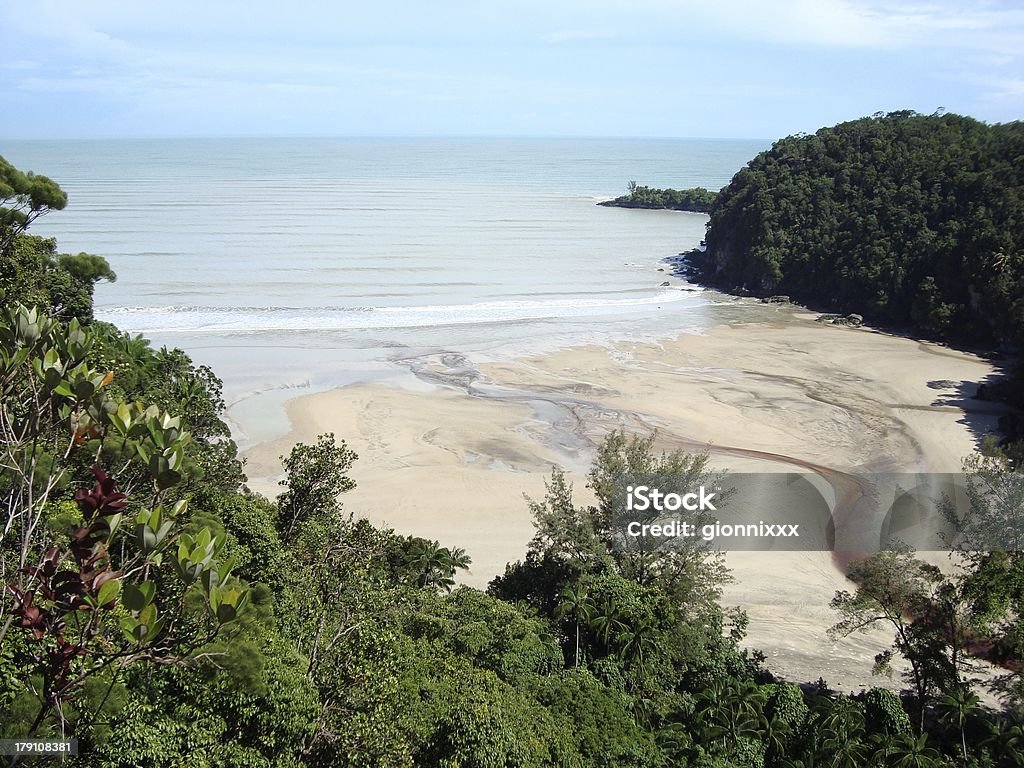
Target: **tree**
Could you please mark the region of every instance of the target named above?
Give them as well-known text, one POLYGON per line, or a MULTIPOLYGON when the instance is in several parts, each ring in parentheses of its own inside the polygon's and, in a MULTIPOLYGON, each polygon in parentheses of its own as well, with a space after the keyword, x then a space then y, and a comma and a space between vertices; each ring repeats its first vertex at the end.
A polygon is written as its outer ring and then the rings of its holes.
POLYGON ((288 489, 278 497, 279 515, 279 527, 283 541, 288 542, 300 524, 319 518, 330 519, 340 514, 341 506, 337 496, 355 487, 355 482, 346 474, 358 456, 346 446, 345 442, 336 443, 333 433, 318 436, 316 445, 296 444, 287 457, 281 457, 287 477, 279 483, 288 489))
POLYGON ((57 262, 60 267, 64 269, 75 278, 83 283, 92 284, 102 280, 116 282, 116 275, 105 258, 92 254, 81 252, 76 255, 63 254, 59 256, 57 262))
POLYGON ((165 504, 168 491, 181 480, 183 449, 190 439, 175 418, 154 408, 109 399, 105 391, 113 376, 91 368, 84 361, 95 339, 92 333, 74 321, 66 326, 43 314, 16 304, 0 314, 0 492, 8 516, 0 536, 0 574, 4 583, 0 607, 0 649, 11 651, 26 677, 19 696, 22 710, 28 700, 37 703, 32 718, 9 726, 29 736, 52 728, 59 734, 93 723, 128 666, 137 662, 184 663, 216 638, 224 626, 236 621, 248 601, 249 589, 232 575, 233 563, 218 560, 223 541, 206 528, 183 529, 187 501, 165 504), (149 487, 141 486, 138 495, 148 501, 129 508, 129 495, 117 489, 115 479, 94 463, 109 440, 118 443, 129 464, 143 466, 149 487), (82 462, 93 462, 91 488, 75 473, 82 462))
POLYGON ((552 471, 551 479, 545 482, 546 493, 543 501, 528 500, 536 531, 530 546, 532 550, 539 553, 548 552, 555 558, 574 561, 586 567, 608 560, 607 549, 601 538, 601 531, 593 509, 574 506, 572 487, 561 469, 554 467, 552 471))
POLYGON ((939 752, 927 744, 929 734, 923 733, 918 736, 904 735, 897 738, 888 754, 887 764, 896 768, 937 768, 945 763, 939 752))
POLYGON ((899 653, 910 665, 908 676, 912 685, 918 710, 918 732, 923 732, 925 710, 937 693, 961 685, 959 652, 964 638, 950 635, 945 624, 935 618, 943 615, 943 609, 956 605, 955 601, 942 600, 944 588, 949 586, 938 568, 915 558, 910 553, 885 551, 852 564, 848 576, 858 585, 857 592, 838 591, 831 605, 843 618, 829 630, 830 635, 844 637, 859 631, 868 631, 882 625, 888 626, 894 633, 892 649, 876 657, 875 674, 887 672, 894 652, 899 653))
MULTIPOLYGON (((65 322, 75 318, 88 324, 92 319, 94 286, 100 280, 115 281, 117 276, 103 257, 82 253, 75 256, 57 253, 56 240, 20 233, 12 238, 8 246, 0 252, 0 290, 29 306, 36 306, 65 322)), ((4 230, 0 227, 0 237, 4 230)))
POLYGON ((745 742, 759 742, 765 722, 763 712, 763 695, 759 688, 751 682, 723 681, 706 689, 698 696, 697 713, 699 719, 709 726, 708 733, 714 738, 722 738, 723 753, 727 754, 730 748, 734 751, 741 748, 745 742))
MULTIPOLYGON (((962 571, 959 587, 960 599, 967 605, 969 620, 976 634, 993 638, 995 657, 1013 662, 1007 666, 1020 668, 1019 663, 1024 657, 1024 560, 1021 554, 1024 538, 1024 477, 1002 450, 994 449, 983 455, 973 456, 964 461, 967 505, 956 507, 947 499, 939 506, 957 534, 951 544, 956 560, 962 571)), ((1013 702, 1024 700, 1024 685, 1019 672, 1009 672, 993 681, 992 687, 1013 702)))
POLYGON ((56 183, 47 177, 18 170, 0 156, 0 295, 6 293, 30 307, 35 305, 65 321, 77 318, 85 323, 92 319, 92 297, 95 284, 101 280, 116 281, 116 275, 104 257, 83 253, 73 255, 57 253, 55 240, 26 235, 26 231, 36 219, 50 211, 64 209, 68 197, 56 183))
POLYGON ((37 218, 52 210, 61 210, 66 206, 67 196, 59 186, 49 178, 29 172, 21 172, 0 156, 0 253, 6 252, 16 236, 22 232, 37 218))
POLYGON ((453 577, 456 569, 468 569, 471 561, 464 549, 441 547, 439 542, 416 537, 409 537, 400 567, 417 587, 426 589, 450 591, 455 584, 453 577))
POLYGON ((1024 768, 1024 719, 1019 711, 1011 711, 1007 716, 995 722, 991 732, 984 743, 999 761, 999 765, 1013 766, 1015 768, 1024 768))
MULTIPOLYGON (((701 540, 689 537, 670 548, 630 543, 624 533, 627 523, 638 514, 627 510, 626 489, 632 485, 649 485, 665 492, 687 492, 701 485, 714 486, 721 483, 723 476, 709 471, 707 454, 688 454, 680 451, 659 455, 654 452, 654 437, 629 436, 620 429, 607 435, 598 448, 588 479, 588 486, 598 499, 595 506, 579 507, 574 504, 572 487, 559 468, 553 469, 544 501, 529 501, 537 532, 531 544, 532 551, 570 562, 581 569, 593 570, 611 566, 626 578, 642 585, 659 585, 675 600, 698 611, 713 604, 721 584, 727 578, 721 554, 712 550, 701 540)), ((707 521, 706 513, 696 512, 687 518, 691 524, 699 525, 707 521)), ((726 489, 719 497, 725 499, 730 493, 726 489)))
MULTIPOLYGON (((727 578, 721 554, 697 537, 679 537, 669 546, 632 542, 623 533, 628 522, 637 518, 638 512, 627 510, 627 487, 645 485, 667 493, 686 493, 701 486, 714 487, 724 486, 724 474, 711 471, 707 453, 690 454, 680 451, 657 454, 654 449, 655 436, 628 436, 623 429, 608 434, 598 449, 587 482, 597 498, 597 505, 590 514, 595 530, 622 575, 641 584, 658 584, 675 600, 696 610, 715 602, 721 585, 727 578)), ((698 527, 710 521, 707 512, 680 512, 672 514, 698 527)), ((718 493, 718 501, 726 501, 732 492, 726 488, 718 493)), ((658 512, 651 511, 643 522, 652 522, 657 519, 658 512)))
POLYGON ((578 667, 580 659, 580 629, 581 623, 589 623, 592 619, 595 607, 590 598, 588 587, 578 583, 565 589, 562 595, 562 600, 559 604, 554 614, 556 619, 560 620, 569 614, 573 617, 575 625, 575 637, 574 666, 578 667))
POLYGON ((606 651, 611 650, 614 639, 618 638, 621 634, 629 630, 629 625, 625 622, 614 597, 606 594, 594 607, 588 626, 596 638, 600 640, 606 651))
POLYGON ((962 756, 965 767, 968 761, 968 754, 966 736, 966 726, 971 717, 979 711, 980 699, 976 694, 966 688, 960 688, 947 693, 938 700, 938 708, 940 721, 946 725, 954 727, 960 733, 962 756))

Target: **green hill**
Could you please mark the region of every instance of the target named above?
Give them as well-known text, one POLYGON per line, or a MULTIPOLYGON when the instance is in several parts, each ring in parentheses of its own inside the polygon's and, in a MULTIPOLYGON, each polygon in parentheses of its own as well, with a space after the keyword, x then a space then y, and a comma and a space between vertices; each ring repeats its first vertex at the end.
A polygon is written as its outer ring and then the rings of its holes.
POLYGON ((1024 122, 990 125, 954 114, 925 115, 904 111, 847 122, 806 135, 785 137, 750 161, 717 197, 711 209, 705 251, 692 253, 690 262, 697 279, 716 288, 755 295, 786 294, 812 307, 830 311, 862 313, 869 322, 906 327, 935 338, 1018 346, 1024 329, 1024 122))

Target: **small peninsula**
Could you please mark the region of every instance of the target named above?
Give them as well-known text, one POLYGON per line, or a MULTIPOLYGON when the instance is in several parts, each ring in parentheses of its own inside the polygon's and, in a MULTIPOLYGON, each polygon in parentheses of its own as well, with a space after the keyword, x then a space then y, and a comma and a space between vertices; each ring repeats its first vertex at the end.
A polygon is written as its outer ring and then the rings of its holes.
POLYGON ((635 180, 628 183, 629 194, 597 203, 602 206, 613 207, 675 210, 700 213, 709 213, 718 194, 702 187, 678 190, 674 189, 658 189, 646 186, 638 185, 635 180))

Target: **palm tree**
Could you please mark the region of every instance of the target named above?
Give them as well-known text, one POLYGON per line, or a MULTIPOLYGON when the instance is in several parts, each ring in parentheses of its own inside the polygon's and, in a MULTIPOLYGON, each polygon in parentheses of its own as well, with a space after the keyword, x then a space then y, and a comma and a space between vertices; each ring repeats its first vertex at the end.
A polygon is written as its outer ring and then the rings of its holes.
POLYGON ((642 619, 619 634, 617 639, 621 644, 620 657, 631 664, 635 663, 638 668, 643 672, 646 657, 657 648, 657 633, 653 622, 648 619, 642 619))
POLYGON ((863 742, 856 738, 852 738, 843 729, 836 731, 826 731, 823 735, 823 739, 821 747, 827 758, 827 764, 834 768, 860 768, 866 764, 867 748, 863 742))
POLYGON ((450 590, 454 583, 453 575, 457 568, 467 568, 471 560, 462 548, 452 550, 440 546, 438 542, 416 537, 411 540, 402 565, 410 572, 416 585, 421 588, 450 590))
POLYGON ((979 710, 980 698, 968 688, 962 687, 955 689, 941 698, 938 703, 938 707, 940 719, 944 724, 957 727, 961 736, 962 754, 964 765, 967 765, 968 757, 965 732, 965 726, 971 716, 979 710))
POLYGON ((133 336, 127 333, 120 337, 118 344, 118 349, 125 357, 130 366, 138 369, 151 367, 155 361, 155 354, 151 347, 150 341, 140 334, 133 336))
POLYGON ((695 714, 699 723, 705 725, 708 733, 714 738, 720 735, 722 739, 722 748, 724 753, 726 748, 725 733, 719 731, 719 723, 725 716, 725 711, 729 708, 725 692, 725 684, 719 680, 715 680, 711 685, 701 691, 696 698, 695 714))
POLYGON ((745 738, 753 740, 758 739, 761 734, 761 726, 757 719, 744 709, 729 706, 724 709, 724 715, 721 723, 718 727, 721 733, 730 737, 733 748, 738 747, 740 740, 745 738))
POLYGON ((917 737, 907 734, 898 737, 894 741, 888 755, 889 764, 895 768, 935 768, 941 764, 941 757, 938 751, 927 745, 928 734, 924 733, 917 737))
POLYGON ((763 711, 766 697, 764 689, 751 680, 731 680, 726 689, 726 693, 733 707, 753 718, 759 720, 764 719, 763 711))
POLYGON ((706 689, 698 696, 697 713, 709 726, 708 731, 712 736, 722 738, 723 752, 727 747, 726 736, 730 739, 734 748, 738 745, 740 739, 745 738, 756 739, 760 737, 764 719, 761 708, 763 701, 763 693, 757 685, 750 681, 733 681, 726 685, 718 682, 706 689))
POLYGON ((793 733, 792 728, 782 719, 773 717, 767 722, 765 730, 761 737, 766 749, 766 757, 779 758, 785 754, 793 733))
POLYGON ((448 564, 454 569, 468 569, 471 564, 471 560, 464 548, 456 547, 445 550, 448 551, 448 564))
POLYGON ((580 651, 580 622, 590 622, 595 608, 587 587, 578 583, 565 589, 562 594, 562 598, 555 612, 555 619, 562 620, 568 613, 573 616, 575 623, 575 643, 574 666, 579 667, 580 651))
POLYGON ((680 723, 673 722, 662 726, 655 731, 654 736, 658 748, 671 759, 675 759, 680 764, 685 764, 682 759, 684 753, 693 743, 692 733, 680 723))
POLYGON ((992 723, 992 734, 984 740, 984 745, 992 749, 993 753, 1001 759, 1001 765, 1014 766, 1014 768, 1024 768, 1024 720, 1017 714, 1011 713, 998 719, 998 724, 992 723))
POLYGON ((594 614, 589 623, 589 627, 602 642, 606 650, 610 648, 612 639, 628 630, 628 625, 622 620, 619 608, 612 597, 607 596, 595 610, 594 614))

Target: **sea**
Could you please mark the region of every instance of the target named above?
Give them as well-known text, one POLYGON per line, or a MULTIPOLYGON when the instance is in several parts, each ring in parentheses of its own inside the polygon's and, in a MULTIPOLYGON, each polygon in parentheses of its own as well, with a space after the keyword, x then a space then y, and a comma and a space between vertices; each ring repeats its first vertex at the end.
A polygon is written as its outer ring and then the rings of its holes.
POLYGON ((758 307, 690 285, 674 274, 668 260, 700 244, 708 217, 701 214, 600 207, 595 203, 625 193, 629 180, 655 187, 719 189, 769 142, 731 140, 422 138, 185 138, 135 140, 5 141, 0 153, 17 167, 51 177, 69 194, 67 209, 40 217, 31 231, 58 239, 60 252, 90 252, 106 257, 119 279, 96 286, 95 315, 159 346, 180 347, 222 377, 237 436, 243 444, 265 439, 286 427, 280 404, 301 392, 402 375, 411 360, 434 354, 517 356, 573 345, 694 333, 759 312, 758 307))

